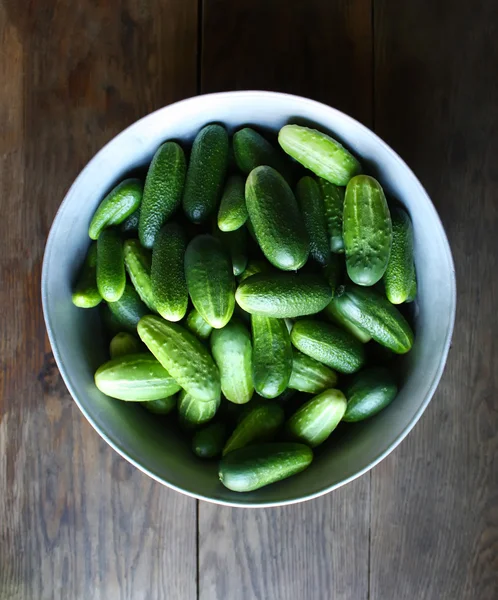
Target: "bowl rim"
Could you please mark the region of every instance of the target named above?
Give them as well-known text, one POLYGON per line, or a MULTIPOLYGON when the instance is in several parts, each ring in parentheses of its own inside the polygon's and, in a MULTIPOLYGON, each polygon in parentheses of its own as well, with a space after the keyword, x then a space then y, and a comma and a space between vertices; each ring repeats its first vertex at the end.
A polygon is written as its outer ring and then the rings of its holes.
POLYGON ((382 139, 372 130, 352 117, 341 111, 325 104, 302 96, 278 92, 261 90, 244 90, 203 94, 187 98, 167 105, 137 120, 107 142, 89 161, 76 178, 65 195, 53 219, 45 247, 42 269, 41 290, 43 313, 51 348, 62 378, 76 404, 95 431, 121 456, 141 471, 156 481, 176 491, 193 498, 224 506, 244 508, 265 508, 290 505, 314 499, 333 491, 353 481, 371 470, 393 451, 407 436, 422 416, 433 396, 442 376, 447 360, 454 328, 456 312, 456 280, 454 263, 449 242, 443 225, 435 207, 427 192, 415 174, 401 157, 382 139), (53 330, 48 297, 48 269, 58 223, 61 219, 64 208, 86 174, 99 159, 109 145, 115 143, 117 139, 128 134, 130 129, 139 128, 141 123, 174 106, 198 102, 200 98, 207 97, 213 100, 226 98, 228 96, 234 99, 268 98, 297 101, 310 107, 320 107, 332 112, 342 119, 350 122, 375 138, 376 142, 404 169, 412 175, 421 195, 426 198, 434 220, 441 229, 446 258, 450 267, 450 318, 443 349, 438 366, 430 385, 429 390, 419 409, 394 441, 363 468, 340 482, 325 486, 317 492, 282 501, 268 502, 253 502, 247 503, 218 499, 195 493, 173 484, 146 468, 133 458, 127 450, 121 447, 102 430, 92 418, 77 397, 71 376, 58 349, 53 330))

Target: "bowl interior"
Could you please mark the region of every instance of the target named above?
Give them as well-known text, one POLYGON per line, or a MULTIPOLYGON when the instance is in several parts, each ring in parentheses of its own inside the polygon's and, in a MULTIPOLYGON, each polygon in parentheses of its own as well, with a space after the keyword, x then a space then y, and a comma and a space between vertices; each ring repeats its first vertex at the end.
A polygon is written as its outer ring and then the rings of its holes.
POLYGON ((442 373, 449 346, 455 314, 455 281, 451 253, 442 225, 428 196, 410 169, 390 148, 368 129, 342 113, 324 105, 303 98, 267 92, 234 92, 197 97, 166 107, 140 120, 115 138, 95 156, 73 184, 55 219, 46 248, 43 273, 43 300, 45 316, 54 354, 63 377, 72 395, 89 421, 116 450, 152 477, 170 486, 204 499, 235 505, 271 505, 289 503, 312 497, 345 483, 368 470, 396 446, 416 422, 430 400, 442 373), (221 122, 232 130, 248 123, 274 132, 288 122, 315 125, 342 142, 361 159, 369 173, 379 178, 388 195, 401 201, 411 215, 415 234, 415 256, 419 290, 414 312, 416 339, 413 349, 403 360, 403 384, 396 400, 375 418, 353 426, 343 426, 317 453, 311 468, 291 479, 248 494, 235 494, 218 483, 216 463, 205 462, 193 456, 188 443, 166 424, 132 403, 125 403, 103 396, 93 384, 93 372, 107 357, 101 336, 98 310, 79 310, 71 304, 71 287, 89 243, 87 232, 92 215, 105 193, 129 172, 147 166, 159 144, 169 139, 190 142, 201 127, 210 122, 221 122))

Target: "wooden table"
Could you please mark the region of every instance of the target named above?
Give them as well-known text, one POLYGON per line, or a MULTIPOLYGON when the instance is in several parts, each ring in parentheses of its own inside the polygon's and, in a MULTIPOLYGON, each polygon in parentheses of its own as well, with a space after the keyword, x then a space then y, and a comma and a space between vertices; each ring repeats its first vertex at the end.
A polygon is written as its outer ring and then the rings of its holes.
POLYGON ((429 0, 0 0, 0 306, 0 599, 5 600, 195 600, 492 600, 498 596, 498 3, 429 0), (443 380, 429 408, 409 438, 373 471, 330 495, 301 505, 265 510, 230 509, 194 501, 155 483, 115 454, 90 427, 69 396, 55 366, 45 332, 40 300, 40 277, 44 245, 54 214, 73 179, 97 150, 122 129, 150 111, 197 93, 233 89, 273 89, 305 95, 342 109, 374 129, 404 157, 425 184, 445 224, 454 253, 459 285, 459 303, 453 346, 443 380))

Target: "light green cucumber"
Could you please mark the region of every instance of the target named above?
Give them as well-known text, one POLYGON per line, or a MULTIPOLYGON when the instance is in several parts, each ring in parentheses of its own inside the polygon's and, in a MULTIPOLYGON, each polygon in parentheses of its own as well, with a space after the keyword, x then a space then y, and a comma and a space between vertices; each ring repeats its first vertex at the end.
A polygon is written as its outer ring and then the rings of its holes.
POLYGON ((139 322, 142 317, 150 313, 149 309, 145 305, 141 300, 132 284, 126 283, 124 292, 120 299, 115 302, 110 302, 108 306, 111 313, 114 318, 119 325, 119 330, 125 330, 129 332, 135 333, 139 322))
POLYGON ((218 397, 208 401, 204 401, 187 393, 184 389, 179 393, 178 402, 178 411, 180 424, 184 429, 189 430, 193 429, 212 420, 215 416, 220 405, 221 398, 218 394, 218 397))
POLYGON ((330 388, 333 388, 337 382, 337 375, 332 369, 310 357, 294 349, 291 376, 289 382, 289 388, 297 390, 306 393, 316 394, 330 388))
POLYGON ((319 187, 316 181, 311 176, 304 176, 299 181, 296 188, 296 196, 303 218, 310 242, 310 253, 312 258, 319 264, 323 266, 328 264, 330 257, 330 247, 325 214, 325 207, 319 187))
POLYGON ((142 406, 148 411, 154 414, 159 415, 165 415, 169 414, 176 408, 177 404, 177 395, 172 395, 167 397, 155 400, 150 401, 142 402, 142 406))
POLYGON ((100 304, 102 298, 98 290, 96 277, 97 263, 97 244, 93 241, 89 248, 72 293, 72 301, 75 306, 82 308, 92 308, 100 304))
POLYGON ((144 348, 140 341, 134 336, 127 332, 120 332, 111 339, 109 350, 111 359, 118 358, 126 355, 139 353, 144 350, 144 348))
POLYGON ((400 304, 409 300, 413 295, 412 286, 415 279, 415 268, 413 256, 413 229, 411 221, 406 211, 400 208, 391 209, 392 227, 392 246, 390 255, 383 281, 385 286, 386 295, 389 301, 394 304, 400 304))
POLYGON ((364 420, 373 416, 382 410, 392 402, 396 396, 398 390, 396 382, 393 376, 388 369, 380 367, 375 367, 362 371, 355 375, 346 389, 346 395, 348 400, 347 409, 344 417, 344 421, 349 422, 356 422, 364 420))
POLYGON ((124 260, 127 272, 137 292, 150 311, 156 312, 156 309, 152 287, 151 276, 151 263, 152 259, 150 251, 143 247, 137 239, 127 239, 124 243, 124 260))
POLYGON ((89 227, 89 235, 91 239, 97 240, 103 229, 112 226, 120 224, 139 208, 142 199, 143 189, 143 185, 141 181, 137 179, 127 179, 115 187, 102 201, 94 214, 89 227))
POLYGON ((188 329, 197 337, 202 340, 207 340, 211 334, 213 327, 207 323, 196 309, 192 309, 189 313, 185 324, 188 329))
POLYGON ((280 150, 276 148, 260 134, 251 128, 246 127, 234 133, 233 140, 233 145, 235 160, 237 165, 241 172, 247 175, 254 169, 259 166, 266 165, 276 169, 290 184, 291 180, 290 168, 289 164, 285 159, 285 155, 282 155, 280 150))
POLYGON ((126 277, 123 252, 123 244, 119 235, 115 229, 111 228, 103 230, 98 239, 97 244, 97 255, 96 278, 98 291, 103 299, 109 302, 115 302, 120 299, 124 291, 126 283, 126 277))
POLYGON ((231 175, 228 179, 225 185, 219 208, 217 221, 219 229, 226 232, 233 231, 240 229, 247 220, 248 216, 245 201, 245 180, 239 175, 231 175))
POLYGON ((285 417, 283 409, 277 404, 272 402, 267 402, 249 410, 245 416, 238 424, 223 448, 223 455, 256 442, 269 441, 274 437, 278 430, 282 426, 285 417))
POLYGON ((195 432, 192 441, 192 450, 198 457, 207 459, 214 458, 221 456, 222 451, 227 435, 227 427, 225 423, 221 422, 208 423, 209 424, 195 432))
POLYGON ((321 191, 324 204, 328 233, 330 248, 333 253, 344 253, 343 228, 343 216, 345 188, 337 186, 322 178, 318 178, 318 183, 321 191))
POLYGON ((330 304, 325 307, 324 312, 327 317, 334 323, 350 333, 362 343, 366 343, 371 340, 371 335, 344 317, 344 316, 338 308, 336 303, 333 299, 330 304))

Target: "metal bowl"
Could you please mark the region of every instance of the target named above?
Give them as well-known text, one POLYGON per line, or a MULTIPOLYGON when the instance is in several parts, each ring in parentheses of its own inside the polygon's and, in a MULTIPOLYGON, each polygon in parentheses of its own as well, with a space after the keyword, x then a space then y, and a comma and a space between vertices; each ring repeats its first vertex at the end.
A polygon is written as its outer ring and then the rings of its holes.
POLYGON ((283 505, 310 499, 333 490, 368 471, 394 449, 410 431, 425 410, 440 380, 448 353, 455 318, 456 298, 454 266, 448 240, 433 204, 415 175, 396 153, 369 129, 339 111, 306 98, 270 92, 245 91, 198 96, 166 107, 138 121, 108 143, 87 165, 71 187, 56 216, 47 242, 42 273, 42 294, 44 315, 53 352, 64 381, 84 415, 102 437, 121 455, 151 477, 172 488, 192 496, 221 504, 249 507, 283 505), (128 173, 149 163, 156 149, 164 140, 175 139, 189 143, 201 127, 209 122, 222 122, 231 130, 247 124, 275 131, 289 122, 313 125, 339 139, 361 159, 368 171, 380 180, 388 195, 401 201, 410 213, 415 231, 415 255, 419 290, 414 312, 416 339, 413 350, 401 360, 403 381, 398 397, 389 407, 372 419, 352 426, 344 426, 319 449, 310 468, 297 476, 251 493, 238 494, 223 487, 218 480, 216 463, 201 461, 192 454, 189 444, 175 431, 139 406, 114 400, 101 394, 94 385, 93 373, 106 358, 107 350, 101 337, 98 310, 83 310, 74 307, 71 301, 71 287, 89 243, 87 232, 91 217, 105 193, 128 173))

